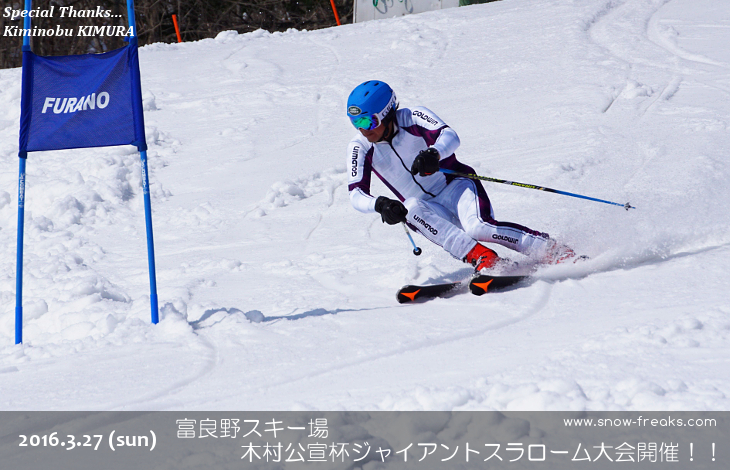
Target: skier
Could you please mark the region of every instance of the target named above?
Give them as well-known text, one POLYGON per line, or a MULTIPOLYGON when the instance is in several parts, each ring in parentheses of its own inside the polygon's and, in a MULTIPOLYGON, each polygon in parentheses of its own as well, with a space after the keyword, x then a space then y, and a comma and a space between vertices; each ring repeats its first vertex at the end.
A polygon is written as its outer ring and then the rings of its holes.
POLYGON ((552 240, 547 233, 539 232, 517 224, 495 220, 491 204, 481 182, 440 172, 440 168, 449 169, 463 173, 475 173, 472 168, 458 161, 454 153, 460 144, 459 136, 430 110, 424 107, 399 109, 395 94, 389 85, 381 81, 371 80, 358 85, 349 96, 347 103, 347 114, 358 133, 349 143, 347 157, 349 173, 349 196, 354 209, 366 213, 379 212, 383 222, 391 225, 404 222, 456 258, 472 265, 476 271, 498 267, 501 258, 496 253, 479 242, 496 243, 547 263, 558 263, 575 256, 573 250, 552 240), (398 199, 370 195, 371 173, 379 177, 398 199))

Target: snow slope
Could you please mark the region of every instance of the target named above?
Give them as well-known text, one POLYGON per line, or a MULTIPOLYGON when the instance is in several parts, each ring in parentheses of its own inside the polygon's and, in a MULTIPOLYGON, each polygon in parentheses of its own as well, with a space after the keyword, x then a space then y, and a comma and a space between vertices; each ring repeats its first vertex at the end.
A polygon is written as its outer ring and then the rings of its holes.
MULTIPOLYGON (((222 34, 196 43, 148 45, 140 51, 162 322, 151 326, 139 160, 133 147, 38 153, 28 159, 25 254, 25 345, 13 345, 18 126, 21 70, 0 70, 0 409, 375 410, 605 410, 730 410, 730 210, 730 3, 719 0, 506 0, 492 3, 309 32, 222 34), (636 206, 633 210, 504 185, 486 184, 497 217, 547 232, 592 257, 586 264, 543 268, 529 287, 477 298, 467 293, 414 305, 397 305, 394 292, 403 284, 434 282, 469 275, 465 266, 420 236, 414 236, 425 253, 416 259, 402 230, 355 211, 348 204, 345 148, 354 131, 345 116, 345 102, 352 87, 372 77, 391 83, 403 106, 426 105, 457 130, 463 143, 456 155, 485 175, 550 187, 636 206)), ((377 183, 374 194, 388 193, 377 183)))

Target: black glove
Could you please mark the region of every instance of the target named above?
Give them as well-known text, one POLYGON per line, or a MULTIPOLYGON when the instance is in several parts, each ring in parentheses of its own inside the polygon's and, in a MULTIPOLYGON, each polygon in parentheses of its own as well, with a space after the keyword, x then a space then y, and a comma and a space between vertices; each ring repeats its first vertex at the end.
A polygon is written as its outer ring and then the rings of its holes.
POLYGON ((390 225, 392 225, 406 221, 406 216, 408 212, 404 205, 400 201, 387 198, 383 196, 379 196, 376 200, 375 207, 376 212, 381 213, 382 221, 390 225))
POLYGON ((439 171, 439 153, 435 148, 429 147, 428 149, 421 151, 415 159, 410 172, 414 175, 419 174, 421 177, 431 175, 439 171))

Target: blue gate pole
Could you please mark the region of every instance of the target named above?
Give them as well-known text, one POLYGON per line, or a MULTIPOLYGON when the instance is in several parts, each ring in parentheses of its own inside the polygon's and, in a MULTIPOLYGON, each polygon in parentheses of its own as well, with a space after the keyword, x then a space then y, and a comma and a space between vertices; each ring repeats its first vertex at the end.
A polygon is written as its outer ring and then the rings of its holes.
POLYGON ((24 217, 25 187, 25 180, 26 158, 19 158, 18 201, 18 217, 17 240, 16 294, 15 323, 15 344, 22 344, 22 330, 23 324, 22 301, 23 258, 24 217))
MULTIPOLYGON (((151 206, 151 200, 149 190, 149 184, 146 145, 139 147, 142 169, 142 182, 144 198, 147 241, 150 286, 151 322, 156 325, 159 321, 159 317, 155 262, 151 206)), ((132 28, 132 33, 136 43, 137 31, 133 0, 127 0, 128 25, 132 28)), ((133 85, 141 105, 141 83, 138 70, 133 73, 133 85)))
MULTIPOLYGON (((15 344, 22 344, 22 339, 23 320, 22 301, 23 259, 24 219, 25 193, 26 167, 26 153, 19 154, 18 202, 17 252, 16 273, 16 296, 15 319, 15 344)), ((22 51, 30 51, 30 36, 26 34, 23 38, 22 51)), ((29 15, 24 18, 24 30, 30 30, 31 26, 31 19, 29 15)), ((32 11, 32 0, 25 0, 25 11, 32 11)), ((28 64, 23 63, 23 75, 29 72, 28 64)))
POLYGON ((155 263, 153 233, 151 213, 151 200, 149 190, 149 184, 147 158, 147 151, 140 151, 142 167, 142 180, 144 199, 147 240, 149 273, 150 283, 151 321, 156 325, 159 321, 155 263))

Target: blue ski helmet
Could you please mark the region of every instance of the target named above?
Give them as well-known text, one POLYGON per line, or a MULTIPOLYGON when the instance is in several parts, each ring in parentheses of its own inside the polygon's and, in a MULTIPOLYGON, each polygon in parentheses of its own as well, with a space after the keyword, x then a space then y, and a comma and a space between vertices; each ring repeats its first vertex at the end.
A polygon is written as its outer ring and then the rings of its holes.
POLYGON ((389 85, 384 82, 375 80, 370 80, 359 85, 353 90, 349 96, 347 103, 347 113, 353 125, 358 129, 372 130, 381 125, 386 119, 391 111, 396 110, 396 98, 395 94, 389 85))

